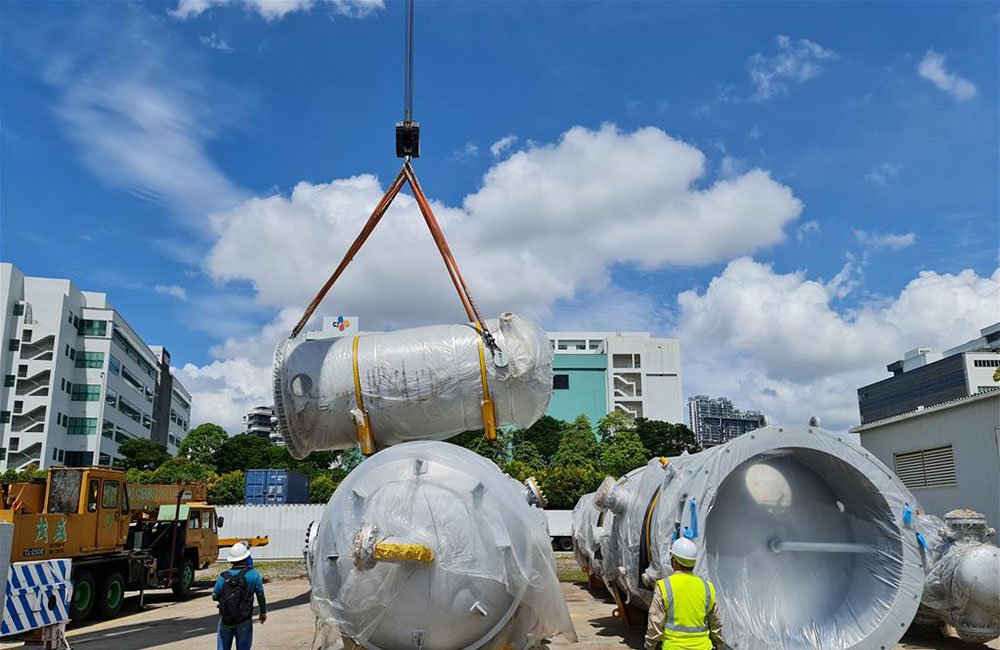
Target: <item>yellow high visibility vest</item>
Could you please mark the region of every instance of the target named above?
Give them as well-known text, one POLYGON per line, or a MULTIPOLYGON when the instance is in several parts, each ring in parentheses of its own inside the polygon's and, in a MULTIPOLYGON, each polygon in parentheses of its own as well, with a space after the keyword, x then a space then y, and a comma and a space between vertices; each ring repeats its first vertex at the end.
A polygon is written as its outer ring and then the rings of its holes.
POLYGON ((675 572, 665 580, 656 581, 662 595, 666 615, 663 633, 662 650, 712 650, 708 622, 708 613, 715 603, 715 592, 712 584, 691 573, 683 572, 675 572))

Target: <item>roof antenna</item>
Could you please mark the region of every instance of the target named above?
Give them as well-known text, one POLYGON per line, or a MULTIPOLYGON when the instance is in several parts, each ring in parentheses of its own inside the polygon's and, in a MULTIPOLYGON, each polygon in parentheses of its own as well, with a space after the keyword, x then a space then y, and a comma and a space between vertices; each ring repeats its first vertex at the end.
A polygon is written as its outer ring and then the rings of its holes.
POLYGON ((405 59, 404 70, 405 79, 404 84, 404 120, 396 123, 396 156, 407 160, 419 157, 419 124, 413 120, 413 46, 414 10, 414 0, 406 0, 406 26, 404 55, 405 59))

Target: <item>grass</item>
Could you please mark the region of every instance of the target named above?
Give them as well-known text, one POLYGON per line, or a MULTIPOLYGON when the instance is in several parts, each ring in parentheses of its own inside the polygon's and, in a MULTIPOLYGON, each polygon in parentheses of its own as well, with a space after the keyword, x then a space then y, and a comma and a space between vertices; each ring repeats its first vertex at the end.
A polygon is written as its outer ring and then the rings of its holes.
MULTIPOLYGON (((258 570, 265 582, 280 580, 288 580, 301 578, 306 576, 304 560, 256 560, 253 567, 258 570)), ((227 562, 216 562, 204 570, 197 573, 197 580, 213 579, 223 572, 232 566, 227 562)))
POLYGON ((568 582, 572 583, 587 582, 587 575, 578 565, 573 554, 568 552, 555 552, 557 577, 560 582, 568 582))

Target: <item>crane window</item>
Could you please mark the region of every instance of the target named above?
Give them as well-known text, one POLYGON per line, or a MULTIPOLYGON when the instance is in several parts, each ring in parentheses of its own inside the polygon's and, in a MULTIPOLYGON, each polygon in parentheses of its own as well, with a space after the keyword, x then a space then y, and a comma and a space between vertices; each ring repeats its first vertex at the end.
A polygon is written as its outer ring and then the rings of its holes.
POLYGON ((52 472, 51 479, 47 512, 55 514, 77 514, 79 507, 83 470, 71 469, 61 469, 52 472))
POLYGON ((117 508, 119 504, 120 494, 120 482, 116 480, 108 480, 104 482, 104 488, 102 500, 102 508, 117 508))
POLYGON ((99 480, 91 480, 89 483, 88 489, 87 512, 96 512, 97 508, 99 492, 99 480))
POLYGON ((189 519, 189 529, 200 529, 201 525, 199 514, 196 512, 192 512, 189 519))
POLYGON ((212 515, 212 511, 208 510, 202 510, 201 513, 201 524, 202 528, 208 529, 212 528, 212 521, 211 523, 212 515))

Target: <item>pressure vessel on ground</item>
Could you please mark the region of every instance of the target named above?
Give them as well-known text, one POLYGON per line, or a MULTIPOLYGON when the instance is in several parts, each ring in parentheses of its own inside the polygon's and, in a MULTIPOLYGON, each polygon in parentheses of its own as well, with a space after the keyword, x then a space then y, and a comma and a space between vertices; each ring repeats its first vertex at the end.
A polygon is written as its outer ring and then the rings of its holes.
POLYGON ((543 510, 530 504, 538 499, 537 486, 521 484, 501 472, 494 463, 468 450, 445 442, 423 441, 400 444, 378 452, 352 471, 332 496, 320 521, 310 527, 305 554, 312 586, 311 605, 323 627, 326 648, 338 648, 341 640, 371 650, 520 650, 559 633, 574 641, 576 637, 558 581, 543 510))

